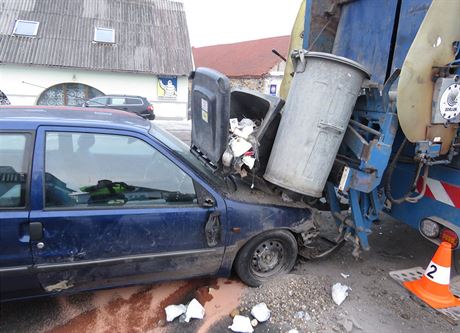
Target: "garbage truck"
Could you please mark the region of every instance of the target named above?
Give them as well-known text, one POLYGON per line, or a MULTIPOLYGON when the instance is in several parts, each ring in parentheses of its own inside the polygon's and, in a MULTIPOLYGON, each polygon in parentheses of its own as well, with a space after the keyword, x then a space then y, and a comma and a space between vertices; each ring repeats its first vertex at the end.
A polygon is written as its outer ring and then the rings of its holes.
MULTIPOLYGON (((460 1, 442 0, 303 0, 292 31, 291 42, 280 97, 269 96, 243 89, 231 89, 226 76, 209 68, 197 68, 192 74, 191 108, 192 112, 192 152, 231 184, 234 177, 241 178, 250 187, 278 193, 286 200, 303 200, 314 209, 330 211, 337 226, 338 234, 324 251, 317 252, 316 256, 325 255, 345 241, 352 242, 354 257, 370 248, 368 238, 374 224, 386 214, 419 230, 426 239, 434 243, 449 242, 455 251, 457 269, 459 264, 460 208, 460 99, 460 1)), ((319 236, 319 226, 303 237, 306 244, 312 244, 319 236)))

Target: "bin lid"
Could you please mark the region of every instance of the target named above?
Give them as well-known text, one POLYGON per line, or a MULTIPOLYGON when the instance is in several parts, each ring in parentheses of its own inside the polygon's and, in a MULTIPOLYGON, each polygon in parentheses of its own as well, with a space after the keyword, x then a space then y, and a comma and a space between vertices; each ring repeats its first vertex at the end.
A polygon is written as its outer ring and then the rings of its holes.
POLYGON ((201 67, 196 69, 193 75, 191 98, 192 130, 191 137, 192 148, 199 150, 206 158, 214 164, 220 167, 220 162, 223 154, 227 146, 228 140, 230 109, 230 86, 229 79, 223 74, 213 69, 201 67))

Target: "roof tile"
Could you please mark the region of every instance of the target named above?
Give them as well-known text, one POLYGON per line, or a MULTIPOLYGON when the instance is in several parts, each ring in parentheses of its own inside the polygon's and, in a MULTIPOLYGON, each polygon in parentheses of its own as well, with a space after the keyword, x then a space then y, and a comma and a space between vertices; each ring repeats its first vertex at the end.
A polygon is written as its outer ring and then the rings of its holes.
POLYGON ((37 0, 5 1, 0 12, 0 63, 27 64, 50 66, 72 67, 106 71, 129 71, 159 74, 186 75, 192 70, 192 61, 190 44, 183 4, 178 2, 166 0, 67 0, 58 1, 37 0), (36 38, 12 36, 12 30, 17 19, 30 20, 40 22, 36 38), (115 44, 92 43, 95 26, 115 28, 115 44))
POLYGON ((192 48, 196 68, 197 67, 209 67, 221 72, 229 77, 260 77, 268 73, 276 64, 280 62, 280 58, 271 52, 275 49, 286 58, 289 48, 290 36, 281 36, 275 37, 229 44, 216 45, 196 48, 192 48))

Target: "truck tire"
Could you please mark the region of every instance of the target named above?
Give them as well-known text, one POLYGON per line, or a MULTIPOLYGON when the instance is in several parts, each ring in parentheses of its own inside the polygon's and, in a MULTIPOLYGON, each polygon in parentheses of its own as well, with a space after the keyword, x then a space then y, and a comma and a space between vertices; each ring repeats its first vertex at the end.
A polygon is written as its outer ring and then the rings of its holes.
POLYGON ((262 284, 271 278, 278 275, 290 272, 296 262, 298 251, 298 245, 296 240, 291 232, 284 230, 274 230, 265 232, 248 241, 239 252, 235 260, 234 267, 237 274, 244 283, 252 287, 256 287, 262 284))

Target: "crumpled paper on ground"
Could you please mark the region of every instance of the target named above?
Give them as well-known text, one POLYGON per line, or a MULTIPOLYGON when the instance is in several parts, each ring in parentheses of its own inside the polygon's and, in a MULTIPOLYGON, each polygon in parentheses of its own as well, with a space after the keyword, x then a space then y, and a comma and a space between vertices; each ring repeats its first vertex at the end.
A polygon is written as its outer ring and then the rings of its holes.
POLYGON ((187 308, 185 305, 181 304, 177 305, 170 305, 165 308, 166 316, 166 320, 169 322, 173 321, 176 318, 180 316, 186 312, 187 308))
POLYGON ((350 289, 351 290, 349 287, 340 283, 337 283, 333 285, 332 290, 332 297, 334 301, 337 305, 341 305, 348 295, 348 292, 346 292, 350 289))
POLYGON ((185 322, 189 322, 191 318, 199 319, 203 319, 203 318, 205 314, 205 310, 203 306, 195 299, 194 299, 188 304, 187 309, 185 315, 185 322))
POLYGON ((260 303, 258 304, 252 308, 251 313, 259 322, 263 322, 267 321, 270 317, 270 311, 265 303, 260 303))
POLYGON ((227 328, 231 329, 233 332, 246 333, 250 333, 254 332, 253 325, 252 327, 250 318, 244 316, 238 315, 237 315, 233 318, 233 322, 232 325, 227 328))

